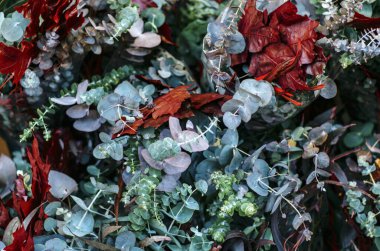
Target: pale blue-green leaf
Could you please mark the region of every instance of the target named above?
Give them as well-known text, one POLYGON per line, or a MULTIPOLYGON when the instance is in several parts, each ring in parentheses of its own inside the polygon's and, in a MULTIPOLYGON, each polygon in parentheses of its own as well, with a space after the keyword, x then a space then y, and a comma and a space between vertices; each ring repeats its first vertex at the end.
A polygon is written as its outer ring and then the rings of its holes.
POLYGON ((192 197, 190 197, 185 201, 185 205, 188 209, 195 210, 199 210, 199 205, 197 201, 192 197))
MULTIPOLYGON (((24 31, 24 30, 22 26, 22 22, 16 18, 16 19, 12 17, 13 18, 5 18, 2 23, 1 25, 1 29, 0 29, 2 37, 5 39, 9 42, 15 42, 19 40, 23 37, 24 31)), ((20 14, 22 18, 22 16, 20 13, 19 16, 20 14)))
POLYGON ((242 163, 243 159, 242 155, 240 153, 237 149, 234 149, 233 152, 233 157, 229 165, 227 166, 226 166, 225 170, 227 173, 231 173, 237 170, 238 170, 242 163))
POLYGON ((75 105, 66 110, 66 114, 71 118, 75 119, 79 119, 84 117, 89 114, 89 106, 86 104, 78 104, 80 105, 75 105))
POLYGON ((244 106, 244 103, 240 100, 235 99, 231 99, 229 100, 223 104, 222 109, 221 107, 222 112, 229 112, 233 113, 237 112, 237 111, 240 106, 244 106))
POLYGON ((88 211, 88 208, 84 201, 80 198, 72 195, 71 197, 77 205, 81 208, 86 211, 87 209, 88 211))
POLYGON ((234 147, 238 147, 237 146, 239 142, 239 135, 237 131, 238 130, 234 130, 228 129, 224 134, 221 140, 221 143, 224 145, 230 145, 234 147))
POLYGON ((246 45, 245 40, 243 36, 240 32, 236 31, 237 32, 233 34, 229 36, 228 35, 227 42, 228 40, 227 52, 231 54, 238 54, 244 51, 246 45))
POLYGON ((264 81, 258 81, 254 79, 246 79, 240 84, 239 88, 253 95, 260 97, 260 106, 265 106, 270 103, 271 100, 274 92, 273 89, 272 85, 268 82, 264 81))
POLYGON ((185 223, 189 222, 193 215, 194 211, 185 207, 184 203, 179 203, 174 207, 170 213, 163 212, 166 214, 170 217, 176 221, 181 224, 185 224, 185 223))
POLYGON ((115 247, 122 250, 128 250, 128 248, 134 247, 136 243, 136 238, 135 234, 129 231, 127 231, 120 233, 117 237, 115 243, 115 247))
POLYGON ((122 83, 118 85, 114 91, 117 94, 124 97, 124 103, 133 107, 133 108, 141 102, 142 100, 137 89, 130 83, 127 81, 123 81, 122 83))
POLYGON ((49 240, 45 243, 45 246, 46 250, 53 251, 65 251, 68 246, 66 242, 66 241, 63 240, 58 238, 54 238, 49 240))
POLYGON ((91 110, 89 116, 84 117, 79 119, 74 122, 73 127, 77 130, 83 132, 93 132, 97 130, 101 127, 102 123, 101 124, 101 119, 98 115, 96 111, 91 110))
POLYGON ((59 207, 61 207, 61 202, 57 201, 49 203, 45 208, 44 211, 47 216, 55 216, 56 212, 59 207))
POLYGON ((252 112, 251 114, 249 107, 248 109, 248 106, 244 105, 245 106, 240 106, 238 112, 240 116, 242 121, 247 122, 245 123, 249 122, 252 116, 252 112))
POLYGON ((263 180, 263 176, 259 172, 256 172, 249 174, 247 178, 247 183, 248 187, 261 196, 268 196, 268 179, 264 178, 263 180))
POLYGON ((113 121, 119 120, 123 114, 125 110, 125 109, 121 107, 121 96, 115 93, 112 93, 102 98, 98 104, 97 109, 101 117, 105 118, 106 120, 113 121))
POLYGON ((206 181, 201 179, 202 180, 198 180, 195 184, 196 189, 202 193, 202 194, 206 194, 208 189, 208 185, 206 181))
POLYGON ((320 94, 323 98, 327 99, 331 99, 335 97, 337 93, 337 87, 334 81, 330 79, 328 79, 322 83, 326 86, 321 90, 320 94))
POLYGON ((109 148, 108 152, 111 158, 113 158, 115 160, 120 161, 123 157, 123 145, 115 142, 110 142, 112 143, 107 143, 109 144, 109 148))
POLYGON ((78 189, 78 183, 73 179, 69 176, 63 173, 53 170, 49 171, 48 180, 50 187, 50 192, 55 198, 60 199, 64 199, 71 194, 77 191, 78 189))
POLYGON ((51 98, 51 101, 57 104, 66 106, 70 106, 76 104, 77 101, 75 97, 67 96, 66 97, 56 98, 51 98))
POLYGON ((241 117, 238 115, 234 114, 230 112, 225 112, 223 116, 223 122, 227 127, 228 128, 233 130, 237 128, 241 123, 241 117))
POLYGON ((223 147, 219 157, 219 164, 223 166, 227 165, 232 159, 233 157, 233 151, 234 147, 230 145, 227 145, 223 146, 223 147))
POLYGON ((159 185, 157 186, 157 190, 160 191, 167 192, 171 192, 176 188, 178 180, 177 176, 173 175, 166 175, 164 176, 163 176, 161 181, 159 185))
POLYGON ((93 176, 97 177, 99 176, 101 172, 99 168, 97 166, 93 165, 91 165, 87 166, 87 169, 86 169, 89 174, 93 176))
POLYGON ((149 145, 147 149, 153 159, 157 161, 162 161, 168 158, 170 158, 176 156, 181 150, 181 149, 177 142, 172 139, 172 138, 167 137, 165 138, 157 141, 149 145))
POLYGON ((92 214, 91 213, 87 213, 84 211, 79 211, 74 213, 70 219, 63 227, 63 232, 67 235, 72 236, 83 237, 91 233, 92 233, 94 226, 94 219, 92 214))
POLYGON ((50 218, 46 218, 44 222, 44 227, 45 231, 49 232, 52 231, 57 227, 57 220, 54 219, 49 217, 50 218))

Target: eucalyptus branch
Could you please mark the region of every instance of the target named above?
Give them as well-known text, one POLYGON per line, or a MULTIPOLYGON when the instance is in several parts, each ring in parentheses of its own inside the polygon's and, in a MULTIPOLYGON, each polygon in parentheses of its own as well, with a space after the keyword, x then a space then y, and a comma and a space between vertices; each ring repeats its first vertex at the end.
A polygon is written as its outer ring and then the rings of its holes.
MULTIPOLYGON (((89 83, 88 89, 95 89, 101 87, 106 91, 111 89, 119 84, 123 80, 130 75, 134 75, 140 73, 140 71, 136 71, 134 68, 127 66, 123 66, 106 74, 103 78, 97 76, 93 77, 92 81, 93 82, 89 83)), ((48 128, 45 122, 49 115, 49 114, 53 115, 57 110, 59 106, 55 105, 50 100, 50 106, 44 106, 40 109, 37 109, 38 117, 29 122, 29 127, 24 130, 22 135, 20 135, 20 141, 25 142, 32 136, 35 131, 39 129, 43 129, 44 138, 47 142, 51 136, 51 132, 48 128)), ((72 84, 70 89, 65 89, 61 91, 61 97, 76 95, 78 84, 72 84)))

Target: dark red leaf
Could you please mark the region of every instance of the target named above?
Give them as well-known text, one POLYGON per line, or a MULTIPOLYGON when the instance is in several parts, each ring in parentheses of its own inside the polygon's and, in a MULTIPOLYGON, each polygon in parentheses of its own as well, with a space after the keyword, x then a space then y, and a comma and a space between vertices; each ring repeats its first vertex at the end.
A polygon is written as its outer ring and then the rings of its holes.
POLYGON ((8 224, 10 220, 11 220, 10 215, 7 209, 4 205, 2 201, 0 201, 0 227, 5 228, 8 224))
POLYGON ((257 29, 263 26, 264 26, 263 20, 264 14, 256 9, 256 0, 248 0, 248 2, 247 2, 244 10, 245 14, 244 15, 239 23, 239 31, 247 38, 252 30, 257 29))
POLYGON ((295 24, 301 22, 309 20, 310 19, 306 16, 302 16, 297 14, 297 8, 294 4, 289 1, 279 7, 273 12, 271 13, 269 17, 270 21, 270 26, 278 29, 278 25, 285 25, 287 26, 295 24))
POLYGON ((172 34, 172 30, 170 26, 166 23, 164 23, 158 30, 160 35, 163 42, 172 45, 177 46, 177 45, 173 40, 172 34))
POLYGON ((15 8, 18 12, 23 13, 25 18, 27 18, 31 21, 26 30, 25 36, 28 37, 26 38, 36 36, 39 31, 40 22, 40 18, 43 8, 43 6, 45 1, 42 0, 40 1, 31 0, 24 3, 24 4, 20 6, 15 8))
POLYGON ((246 62, 247 62, 249 56, 248 54, 248 50, 246 49, 245 48, 244 52, 243 52, 239 54, 231 54, 231 66, 234 66, 242 64, 246 62))
POLYGON ((279 85, 285 89, 290 89, 294 91, 299 90, 308 91, 312 89, 306 84, 306 77, 302 69, 298 67, 298 68, 295 69, 281 76, 278 80, 279 85))
MULTIPOLYGON (((318 75, 322 73, 327 59, 323 54, 323 50, 314 43, 323 36, 314 29, 319 25, 317 21, 312 20, 305 16, 298 15, 296 6, 289 1, 278 8, 268 16, 266 12, 261 12, 256 9, 255 0, 250 0, 245 9, 246 12, 239 24, 239 31, 246 37, 248 48, 241 54, 232 56, 232 66, 236 66, 240 64, 249 62, 249 72, 255 79, 264 79, 270 81, 275 81, 285 90, 312 90, 307 86, 306 79, 306 73, 313 75, 318 75)), ((242 70, 237 69, 238 73, 242 70)))
POLYGON ((254 76, 261 76, 267 74, 279 64, 286 61, 290 60, 294 58, 295 54, 291 48, 285 44, 281 43, 275 43, 277 44, 272 44, 265 48, 263 52, 252 55, 251 63, 249 68, 249 72, 254 76))
POLYGON ((144 82, 149 83, 147 84, 152 84, 161 89, 168 88, 170 88, 170 86, 166 84, 159 80, 149 79, 143 75, 136 75, 137 78, 144 82))
POLYGON ((132 0, 132 2, 140 6, 139 11, 141 11, 149 7, 157 7, 157 5, 153 2, 155 1, 149 0, 132 0))
POLYGON ((268 45, 268 44, 280 42, 280 36, 279 32, 271 27, 261 27, 259 28, 254 30, 249 33, 249 51, 253 53, 256 53, 262 51, 264 47, 268 45))
POLYGON ((166 94, 158 98, 154 101, 154 105, 156 105, 147 113, 151 114, 153 119, 156 119, 164 115, 173 115, 178 112, 181 107, 182 103, 187 99, 190 98, 190 94, 188 90, 188 86, 178 86, 170 91, 166 94))
POLYGON ((380 18, 373 18, 367 17, 361 14, 357 13, 355 13, 353 21, 350 22, 349 25, 355 28, 360 29, 365 29, 380 28, 380 18))
POLYGON ((21 49, 10 46, 8 46, 0 41, 0 72, 3 74, 13 74, 14 77, 13 80, 14 83, 18 83, 20 81, 29 65, 32 57, 34 53, 34 46, 29 42, 23 41, 21 44, 21 49))
MULTIPOLYGON (((168 121, 171 116, 169 115, 165 115, 156 119, 152 118, 147 119, 144 123, 144 128, 151 127, 157 128, 168 121)), ((190 109, 181 109, 179 112, 173 115, 171 115, 179 119, 189 118, 195 115, 194 114, 190 109)))
POLYGON ((301 44, 299 41, 298 46, 298 48, 295 56, 280 63, 268 73, 266 74, 262 77, 258 77, 257 79, 264 79, 270 82, 278 78, 278 77, 287 73, 297 66, 301 53, 301 44))
POLYGON ((215 101, 220 100, 224 98, 224 95, 223 95, 216 93, 206 93, 202 94, 195 94, 191 95, 190 100, 192 108, 197 109, 199 109, 208 104, 215 101))
POLYGON ((32 210, 39 207, 41 208, 35 218, 30 223, 30 227, 34 234, 38 235, 42 233, 43 228, 39 225, 35 225, 39 220, 43 219, 45 215, 42 207, 40 207, 47 199, 48 197, 50 186, 48 183, 48 176, 50 169, 50 164, 43 161, 41 158, 37 140, 35 137, 32 144, 32 147, 27 149, 27 155, 31 165, 32 173, 32 197, 27 199, 24 196, 20 197, 18 192, 13 192, 13 206, 19 216, 22 220, 30 214, 32 210))
POLYGON ((72 1, 66 0, 30 0, 22 5, 16 8, 19 12, 24 14, 24 17, 28 18, 31 22, 27 28, 26 33, 26 37, 33 37, 40 33, 44 33, 49 30, 57 32, 62 38, 69 33, 71 29, 77 29, 82 25, 84 21, 84 17, 78 13, 78 8, 79 0, 72 1))
POLYGON ((315 51, 317 54, 313 63, 306 66, 306 72, 307 74, 316 76, 322 74, 326 64, 329 58, 324 55, 323 50, 321 47, 317 46, 315 46, 315 51))
POLYGON ((302 53, 300 59, 300 64, 309 64, 313 62, 316 54, 314 50, 315 48, 315 42, 317 41, 318 35, 314 28, 318 27, 318 22, 311 20, 306 20, 301 22, 290 25, 291 26, 280 25, 280 30, 282 37, 283 41, 292 48, 294 52, 296 52, 298 43, 301 42, 302 48, 302 53))
POLYGON ((6 247, 5 250, 8 251, 33 251, 34 249, 34 244, 33 239, 30 233, 30 231, 26 231, 22 225, 20 228, 16 230, 13 234, 13 240, 12 244, 6 247))

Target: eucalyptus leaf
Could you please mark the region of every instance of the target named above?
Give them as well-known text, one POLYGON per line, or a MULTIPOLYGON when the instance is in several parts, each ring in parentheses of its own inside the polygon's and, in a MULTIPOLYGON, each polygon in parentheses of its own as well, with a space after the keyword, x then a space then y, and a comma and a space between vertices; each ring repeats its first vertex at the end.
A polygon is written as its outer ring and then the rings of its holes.
POLYGON ((196 189, 202 193, 202 194, 206 194, 208 189, 208 185, 206 181, 204 180, 198 180, 195 184, 196 189))
POLYGON ((179 203, 173 208, 168 216, 170 217, 177 222, 181 224, 185 224, 185 223, 189 222, 193 215, 194 212, 195 211, 188 208, 183 204, 185 203, 179 203))
POLYGON ((83 237, 93 232, 94 224, 95 222, 92 214, 85 211, 78 211, 72 215, 69 221, 64 225, 63 230, 66 235, 72 236, 83 237))
POLYGON ((67 175, 63 173, 57 171, 51 170, 49 173, 49 177, 48 177, 50 188, 50 192, 55 198, 60 199, 64 199, 74 192, 78 191, 78 185, 76 181, 67 175))
POLYGON ((234 130, 241 124, 241 117, 237 115, 230 112, 225 112, 223 116, 223 122, 229 129, 234 130))

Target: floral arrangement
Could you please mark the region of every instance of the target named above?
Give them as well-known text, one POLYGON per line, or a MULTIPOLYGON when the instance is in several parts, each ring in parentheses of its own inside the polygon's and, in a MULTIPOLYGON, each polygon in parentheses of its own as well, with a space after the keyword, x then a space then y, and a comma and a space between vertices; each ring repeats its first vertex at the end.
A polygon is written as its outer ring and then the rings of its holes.
POLYGON ((275 250, 380 250, 380 174, 379 99, 380 5, 376 0, 273 0, 269 1, 253 0, 3 0, 0 8, 0 250, 12 251, 122 250, 127 251, 151 250, 230 251, 275 250))

